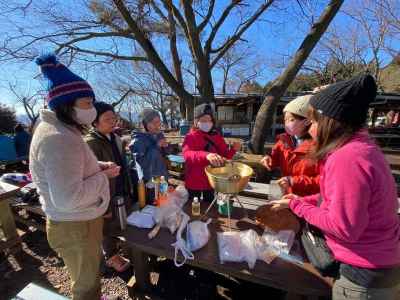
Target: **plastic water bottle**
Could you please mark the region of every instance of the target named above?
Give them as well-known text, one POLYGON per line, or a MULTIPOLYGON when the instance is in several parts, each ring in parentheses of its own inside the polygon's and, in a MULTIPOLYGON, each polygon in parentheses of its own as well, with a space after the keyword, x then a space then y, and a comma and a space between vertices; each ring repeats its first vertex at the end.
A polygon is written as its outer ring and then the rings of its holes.
POLYGON ((168 183, 163 175, 162 177, 161 175, 160 181, 159 192, 161 195, 165 195, 168 191, 168 183))
POLYGON ((164 203, 167 199, 168 187, 168 183, 163 175, 162 177, 161 175, 159 185, 159 190, 158 205, 160 205, 164 203))

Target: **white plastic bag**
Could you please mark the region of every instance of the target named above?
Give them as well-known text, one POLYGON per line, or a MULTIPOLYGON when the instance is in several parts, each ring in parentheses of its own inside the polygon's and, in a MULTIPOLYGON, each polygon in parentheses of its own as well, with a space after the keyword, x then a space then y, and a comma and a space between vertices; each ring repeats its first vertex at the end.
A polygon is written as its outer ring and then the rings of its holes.
POLYGON ((186 237, 187 241, 186 241, 188 249, 193 252, 198 250, 205 246, 208 242, 210 237, 210 233, 208 229, 208 225, 210 224, 211 220, 212 219, 208 219, 207 222, 197 221, 190 222, 187 226, 186 237))
POLYGON ((181 208, 176 205, 177 204, 172 203, 168 203, 168 204, 158 207, 156 212, 155 215, 155 220, 158 225, 159 223, 161 227, 165 227, 169 229, 172 234, 176 231, 179 225, 180 215, 182 212, 181 208))
POLYGON ((176 205, 181 208, 183 207, 188 200, 189 196, 189 194, 187 190, 183 185, 178 185, 175 190, 170 193, 168 193, 168 203, 172 203, 176 205))
POLYGON ((249 230, 241 232, 227 232, 217 233, 217 238, 219 250, 219 255, 221 263, 228 261, 233 262, 241 262, 246 261, 250 269, 254 268, 257 258, 257 252, 256 245, 259 238, 258 234, 254 230, 249 230))
POLYGON ((187 259, 189 259, 193 260, 194 258, 193 253, 188 249, 187 244, 183 238, 182 237, 183 230, 185 229, 190 219, 190 217, 185 213, 181 211, 180 213, 180 217, 182 220, 179 226, 179 228, 176 235, 176 242, 171 245, 175 248, 174 261, 175 266, 180 267, 184 265, 187 259), (178 260, 179 252, 181 252, 183 259, 180 263, 178 260))

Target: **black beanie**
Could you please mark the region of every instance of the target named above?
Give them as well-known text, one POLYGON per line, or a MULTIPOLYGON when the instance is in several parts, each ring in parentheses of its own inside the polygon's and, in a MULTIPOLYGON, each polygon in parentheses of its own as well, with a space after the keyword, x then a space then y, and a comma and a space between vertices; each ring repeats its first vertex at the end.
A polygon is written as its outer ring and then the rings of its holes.
POLYGON ((355 77, 351 79, 333 84, 324 89, 312 97, 310 101, 310 105, 323 115, 348 124, 357 126, 362 125, 366 121, 370 102, 373 102, 376 96, 377 88, 374 78, 370 75, 363 74, 355 77))
POLYGON ((198 119, 199 118, 205 115, 209 115, 212 117, 214 117, 214 113, 213 109, 209 103, 206 103, 199 105, 195 107, 194 112, 194 118, 198 119))
POLYGON ((100 116, 104 113, 108 111, 116 112, 115 111, 113 106, 107 103, 103 102, 94 102, 94 104, 93 104, 97 112, 97 116, 96 117, 95 122, 98 122, 100 116))

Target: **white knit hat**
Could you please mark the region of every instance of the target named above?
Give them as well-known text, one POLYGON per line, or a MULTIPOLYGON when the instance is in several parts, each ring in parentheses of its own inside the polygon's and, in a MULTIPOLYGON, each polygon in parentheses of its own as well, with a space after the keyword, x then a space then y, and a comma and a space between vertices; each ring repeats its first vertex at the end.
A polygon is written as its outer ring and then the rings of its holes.
POLYGON ((298 97, 291 101, 284 107, 283 112, 289 112, 303 117, 306 118, 308 117, 309 104, 310 98, 311 100, 312 95, 306 95, 298 97))

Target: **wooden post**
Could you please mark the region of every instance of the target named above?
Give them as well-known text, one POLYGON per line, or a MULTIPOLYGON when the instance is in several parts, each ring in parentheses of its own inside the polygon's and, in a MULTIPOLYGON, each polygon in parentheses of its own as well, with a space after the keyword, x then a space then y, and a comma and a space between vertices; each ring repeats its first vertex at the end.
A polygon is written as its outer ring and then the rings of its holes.
POLYGON ((150 271, 148 257, 144 252, 136 248, 130 247, 129 251, 131 263, 133 264, 134 270, 134 275, 128 283, 129 294, 132 298, 137 299, 145 299, 145 295, 149 293, 151 288, 150 277, 150 271))

